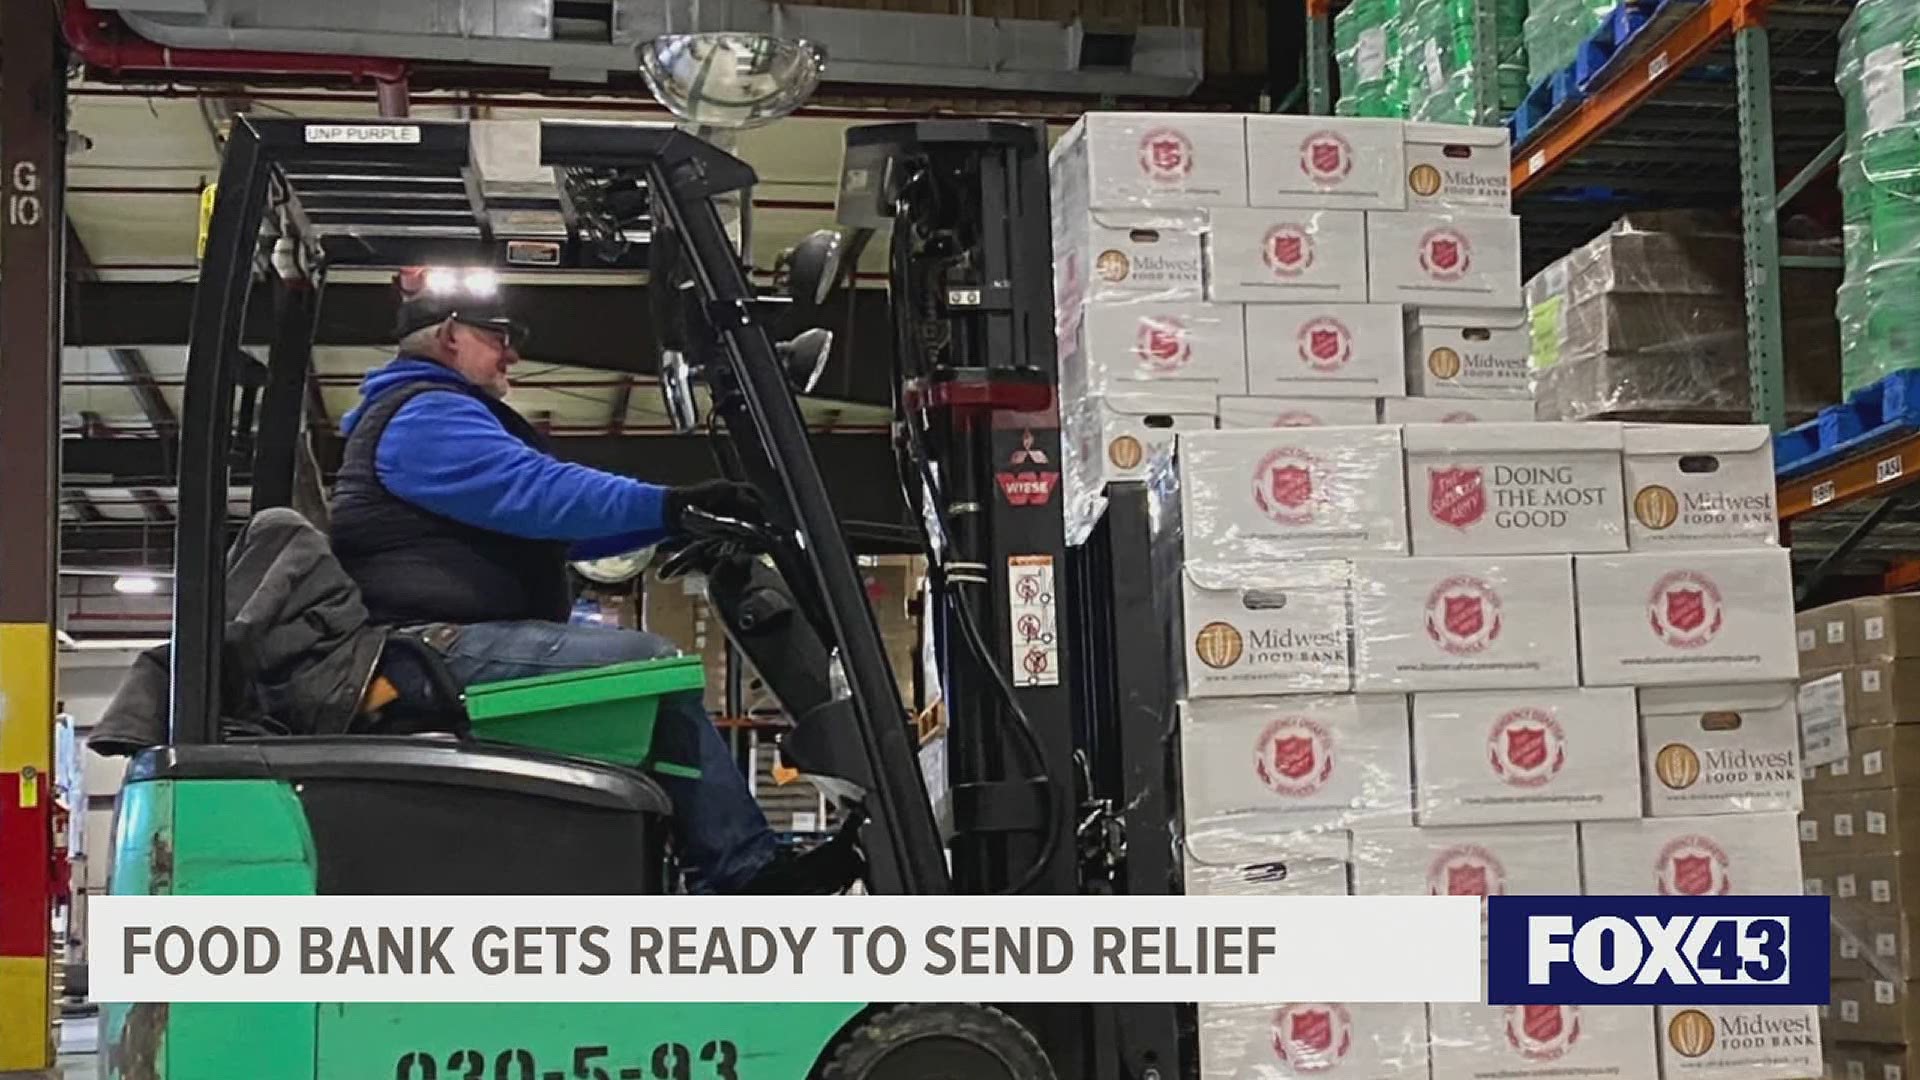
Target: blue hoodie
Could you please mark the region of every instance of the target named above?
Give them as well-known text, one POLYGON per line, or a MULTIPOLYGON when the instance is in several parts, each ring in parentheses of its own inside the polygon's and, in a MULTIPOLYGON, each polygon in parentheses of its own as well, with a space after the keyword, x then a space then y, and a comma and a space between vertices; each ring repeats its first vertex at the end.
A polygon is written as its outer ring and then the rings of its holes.
MULTIPOLYGON (((594 558, 646 547, 665 538, 665 488, 559 460, 531 448, 507 431, 483 403, 463 394, 426 392, 411 399, 391 418, 375 452, 376 474, 390 493, 423 509, 477 528, 529 539, 572 541, 573 558, 594 558)), ((428 379, 465 387, 463 375, 429 360, 402 355, 363 378, 360 403, 342 419, 342 433, 349 434, 367 405, 395 387, 428 379)))

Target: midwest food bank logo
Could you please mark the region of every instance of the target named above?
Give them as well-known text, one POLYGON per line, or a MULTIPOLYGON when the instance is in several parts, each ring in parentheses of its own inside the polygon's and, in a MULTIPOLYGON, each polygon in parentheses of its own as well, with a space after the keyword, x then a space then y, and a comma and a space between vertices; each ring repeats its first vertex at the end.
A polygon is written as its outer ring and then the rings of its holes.
POLYGON ((1685 790, 1698 781, 1702 772, 1700 757, 1690 746, 1680 743, 1672 743, 1663 747, 1655 756, 1655 773, 1660 782, 1670 790, 1685 790))
POLYGON ((1195 637, 1195 653, 1205 665, 1216 670, 1228 668, 1237 663, 1244 654, 1244 638, 1240 631, 1231 624, 1223 621, 1217 621, 1205 625, 1195 637))
POLYGON ((1715 1026, 1708 1014, 1696 1009, 1688 1009, 1677 1014, 1669 1021, 1666 1032, 1669 1046, 1682 1055, 1689 1058, 1699 1058, 1711 1051, 1715 1042, 1715 1026))
POLYGON ((1651 485, 1637 492, 1631 504, 1635 517, 1645 527, 1657 531, 1671 527, 1679 519, 1679 501, 1672 490, 1660 485, 1651 485))

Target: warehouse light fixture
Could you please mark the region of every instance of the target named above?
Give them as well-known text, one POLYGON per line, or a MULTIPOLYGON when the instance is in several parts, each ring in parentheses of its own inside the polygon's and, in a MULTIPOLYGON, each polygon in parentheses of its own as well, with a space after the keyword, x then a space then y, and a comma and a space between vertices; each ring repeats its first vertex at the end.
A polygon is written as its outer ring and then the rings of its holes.
POLYGON ((755 33, 710 32, 662 35, 640 43, 636 50, 644 78, 655 97, 674 115, 690 123, 707 127, 739 129, 761 126, 788 115, 808 99, 818 86, 825 64, 824 50, 814 43, 755 33))
POLYGON ((159 584, 155 577, 145 574, 123 574, 115 578, 113 585, 115 592, 126 595, 152 595, 158 592, 159 584))

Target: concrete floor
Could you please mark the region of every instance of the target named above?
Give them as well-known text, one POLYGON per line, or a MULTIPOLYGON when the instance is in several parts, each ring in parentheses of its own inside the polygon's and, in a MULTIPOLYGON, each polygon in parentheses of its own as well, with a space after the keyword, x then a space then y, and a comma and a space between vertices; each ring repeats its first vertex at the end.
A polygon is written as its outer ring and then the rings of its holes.
POLYGON ((57 1076, 62 1080, 98 1080, 98 1016, 87 1017, 65 1018, 60 1023, 59 1031, 57 1076))

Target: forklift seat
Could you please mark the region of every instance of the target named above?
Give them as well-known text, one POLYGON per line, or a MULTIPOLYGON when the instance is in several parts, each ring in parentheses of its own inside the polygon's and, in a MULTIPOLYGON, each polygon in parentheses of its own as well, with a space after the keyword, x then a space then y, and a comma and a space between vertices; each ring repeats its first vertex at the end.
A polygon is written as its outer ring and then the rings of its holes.
POLYGON ((453 736, 357 736, 277 737, 219 743, 157 747, 140 754, 129 766, 127 784, 157 781, 264 781, 289 786, 301 806, 315 850, 318 894, 440 895, 521 893, 551 895, 656 895, 666 890, 670 799, 652 778, 633 770, 521 748, 468 742, 453 736))

